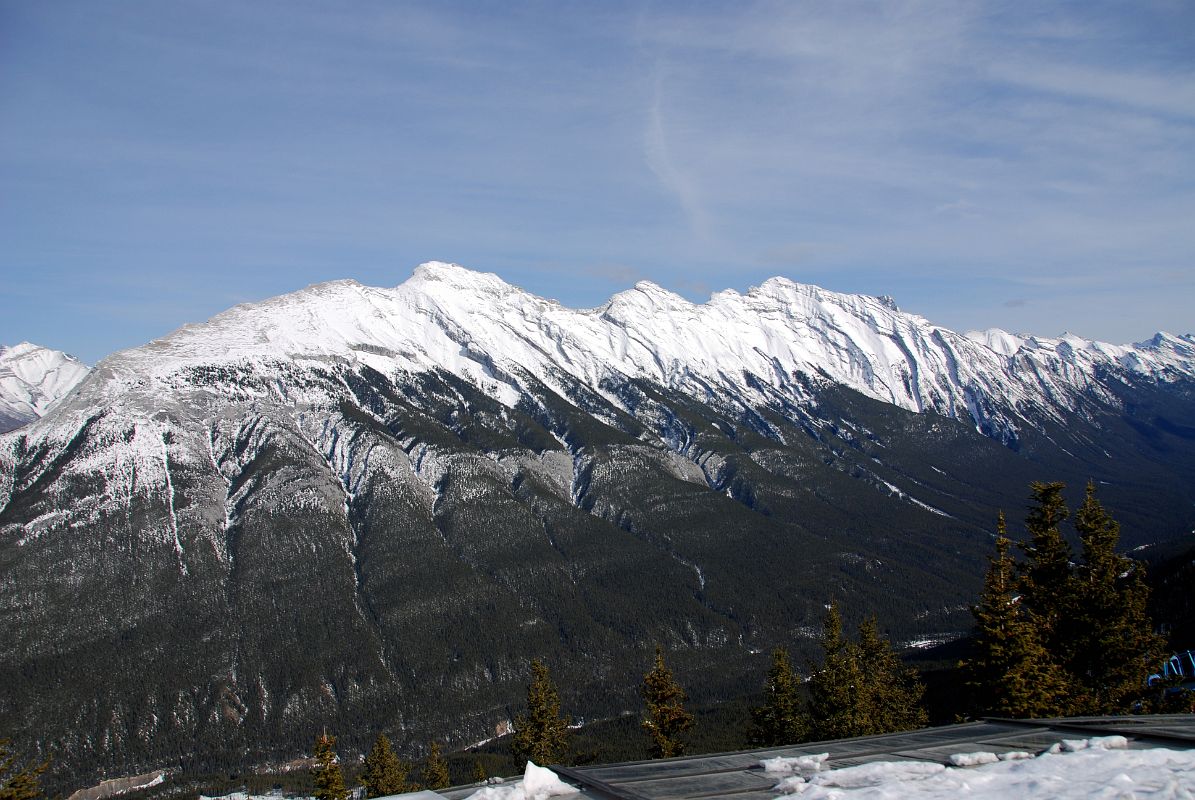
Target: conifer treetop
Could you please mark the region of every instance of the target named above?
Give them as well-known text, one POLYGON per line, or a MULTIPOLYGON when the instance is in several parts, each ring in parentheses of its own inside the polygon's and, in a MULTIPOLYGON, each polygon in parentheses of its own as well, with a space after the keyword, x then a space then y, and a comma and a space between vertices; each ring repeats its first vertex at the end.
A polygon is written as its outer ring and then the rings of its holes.
POLYGON ((569 730, 570 718, 561 714, 561 704, 557 688, 550 676, 548 668, 538 660, 533 660, 531 664, 532 679, 527 691, 527 711, 515 718, 513 746, 516 756, 525 764, 528 760, 540 765, 560 764, 565 760, 569 745, 569 730))
POLYGON ((336 739, 325 732, 315 740, 314 755, 316 762, 312 774, 315 790, 314 797, 318 800, 347 800, 348 796, 335 748, 336 739))
POLYGON ((48 768, 50 763, 48 759, 42 763, 22 768, 18 767, 18 756, 9 739, 0 739, 0 800, 34 800, 42 796, 40 785, 40 777, 48 768))
POLYGON ((431 742, 428 755, 422 773, 422 779, 425 787, 433 790, 447 788, 451 782, 448 765, 442 754, 440 742, 431 742))
POLYGON ((787 650, 781 647, 773 649, 771 666, 764 687, 764 704, 752 710, 751 744, 761 746, 779 746, 800 742, 806 737, 808 727, 799 692, 800 680, 793 669, 787 650))
POLYGON ((365 758, 362 779, 368 798, 380 797, 412 791, 414 787, 407 780, 410 767, 396 756, 389 740, 383 732, 379 734, 370 752, 365 758))
POLYGON ((646 716, 642 723, 643 728, 651 738, 650 754, 654 758, 665 758, 684 755, 686 745, 682 737, 694 725, 694 716, 683 708, 688 696, 676 681, 671 670, 665 664, 662 647, 657 645, 653 669, 645 675, 641 690, 646 706, 646 716))

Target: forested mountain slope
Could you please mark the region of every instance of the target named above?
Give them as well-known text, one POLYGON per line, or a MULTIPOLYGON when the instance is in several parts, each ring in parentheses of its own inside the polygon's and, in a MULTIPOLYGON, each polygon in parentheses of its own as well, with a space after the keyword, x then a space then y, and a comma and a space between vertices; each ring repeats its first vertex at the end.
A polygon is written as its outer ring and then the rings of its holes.
POLYGON ((228 764, 299 753, 323 724, 357 746, 383 728, 401 743, 482 739, 519 704, 532 656, 548 662, 574 715, 591 717, 636 707, 636 685, 660 642, 697 700, 718 698, 757 685, 768 649, 781 642, 806 651, 831 596, 852 616, 875 611, 897 640, 961 631, 967 626, 997 507, 1020 511, 1030 480, 1097 481, 1130 546, 1174 537, 1192 528, 1195 455, 1195 341, 1166 335, 1129 348, 1079 340, 956 334, 896 309, 891 300, 837 294, 775 278, 746 294, 722 292, 700 306, 645 283, 592 310, 573 310, 455 265, 428 264, 395 290, 339 281, 242 307, 105 360, 52 413, 0 439, 0 681, 0 730, 70 755, 79 780, 172 762, 228 764))

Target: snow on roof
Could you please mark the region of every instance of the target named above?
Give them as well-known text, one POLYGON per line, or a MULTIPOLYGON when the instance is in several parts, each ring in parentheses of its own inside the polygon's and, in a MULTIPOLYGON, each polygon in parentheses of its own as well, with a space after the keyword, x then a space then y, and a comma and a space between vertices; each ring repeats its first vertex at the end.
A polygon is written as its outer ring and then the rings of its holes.
MULTIPOLYGON (((1059 798, 1069 800, 1098 796, 1110 786, 1115 796, 1154 797, 1183 797, 1195 787, 1195 714, 1029 720, 994 719, 893 734, 730 753, 571 768, 551 767, 562 779, 581 788, 578 800, 679 800, 716 797, 731 800, 770 800, 788 797, 852 800, 895 797, 934 800, 964 796, 976 798, 1059 798)), ((440 793, 449 800, 466 800, 478 787, 461 787, 440 793)))

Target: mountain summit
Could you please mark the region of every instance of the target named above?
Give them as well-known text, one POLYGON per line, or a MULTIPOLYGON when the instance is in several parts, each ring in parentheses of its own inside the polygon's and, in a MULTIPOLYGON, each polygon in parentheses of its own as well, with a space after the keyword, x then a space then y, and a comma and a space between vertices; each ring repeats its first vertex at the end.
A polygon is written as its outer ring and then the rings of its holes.
POLYGON ((194 769, 211 770, 300 753, 320 726, 345 732, 341 743, 361 748, 381 729, 403 743, 484 739, 520 700, 530 658, 550 665, 574 714, 592 719, 637 708, 637 686, 658 642, 695 696, 717 700, 753 691, 774 645, 808 655, 826 602, 836 598, 848 619, 875 612, 892 636, 909 639, 956 635, 968 625, 998 509, 1020 507, 1031 480, 1097 481, 1130 547, 1185 534, 1193 525, 1195 453, 1195 339, 1164 334, 1134 346, 987 333, 961 335, 899 310, 890 298, 837 294, 776 277, 745 293, 722 291, 698 305, 645 281, 593 309, 575 310, 457 265, 432 262, 392 290, 339 280, 233 309, 139 347, 108 356, 49 413, 0 439, 0 631, 0 731, 66 751, 81 783, 110 772, 141 773, 191 751, 194 769))
POLYGON ((10 347, 0 346, 0 433, 16 428, 42 416, 52 409, 89 371, 86 366, 68 354, 25 342, 10 347))

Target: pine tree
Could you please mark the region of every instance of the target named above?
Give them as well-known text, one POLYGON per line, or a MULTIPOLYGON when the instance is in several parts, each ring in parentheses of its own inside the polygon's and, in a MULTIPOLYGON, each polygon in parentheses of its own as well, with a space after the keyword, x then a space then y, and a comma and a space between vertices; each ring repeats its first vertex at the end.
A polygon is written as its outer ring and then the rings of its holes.
POLYGON ((753 728, 751 734, 751 744, 766 747, 786 745, 802 741, 808 731, 799 691, 799 680, 792 667, 787 650, 779 647, 772 652, 772 663, 764 687, 765 701, 763 705, 752 710, 753 728))
POLYGON ((515 718, 513 744, 515 756, 524 764, 529 760, 541 766, 562 763, 568 750, 570 718, 561 716, 561 706, 558 691, 551 679, 547 667, 535 659, 531 665, 532 679, 527 691, 527 712, 515 718))
POLYGON ((683 708, 688 696, 675 680, 672 672, 665 664, 661 647, 657 645, 654 668, 645 675, 641 690, 646 706, 647 716, 642 722, 642 727, 653 740, 649 750, 652 758, 665 758, 684 755, 685 743, 680 737, 694 725, 694 717, 683 708))
POLYGON ((1037 627, 1026 613, 1018 595, 1014 561, 1010 555, 1004 514, 1000 513, 997 524, 996 555, 990 561, 980 602, 971 609, 976 625, 970 658, 960 664, 973 707, 979 713, 1018 718, 1061 716, 1066 710, 1066 697, 1069 685, 1056 662, 1042 644, 1037 627))
POLYGON ((861 734, 879 734, 909 730, 926 726, 929 718, 921 704, 925 686, 918 681, 916 672, 902 663, 889 642, 880 636, 876 617, 869 617, 858 626, 859 640, 856 650, 860 664, 861 682, 859 695, 861 734))
POLYGON ((484 766, 480 758, 473 760, 473 782, 478 783, 486 782, 488 777, 484 766))
POLYGON ((927 716, 920 703, 925 688, 917 681, 915 672, 903 665, 889 643, 880 635, 875 618, 865 619, 858 627, 859 643, 852 643, 844 637, 837 604, 832 602, 823 621, 822 645, 824 662, 809 680, 809 729, 813 739, 834 739, 893 732, 921 727, 927 724, 927 716))
POLYGON ((447 763, 441 753, 441 748, 439 742, 433 742, 430 746, 429 753, 422 772, 422 782, 425 787, 432 790, 446 788, 450 785, 450 777, 447 763))
POLYGON ((809 682, 809 721, 811 737, 815 740, 845 738, 860 735, 867 725, 861 717, 860 696, 863 680, 858 661, 857 650, 843 635, 841 619, 836 602, 832 602, 824 618, 821 642, 823 661, 821 668, 813 673, 809 682))
POLYGON ((0 800, 34 800, 41 797, 40 776, 49 768, 49 759, 37 765, 17 769, 18 757, 9 739, 0 739, 0 800))
POLYGON ((981 708, 1014 716, 1046 716, 1072 714, 1106 714, 1129 710, 1144 693, 1144 682, 1161 653, 1162 641, 1154 632, 1145 607, 1149 596, 1142 566, 1117 552, 1119 526, 1095 498, 1095 485, 1088 484, 1086 497, 1074 520, 1082 547, 1081 561, 1076 565, 1058 526, 1069 515, 1062 498, 1063 483, 1032 484, 1034 504, 1027 519, 1028 540, 1022 546, 1027 558, 1014 589, 1007 586, 1010 563, 1001 527, 997 560, 989 571, 982 603, 974 610, 978 629, 973 658, 965 664, 969 683, 978 693, 981 708), (1021 595, 1019 604, 1013 602, 1015 590, 1021 595))
POLYGON ((1154 632, 1146 609, 1148 593, 1142 565, 1116 552, 1119 541, 1119 525, 1105 510, 1095 497, 1095 485, 1089 482, 1084 503, 1075 515, 1075 525, 1082 543, 1083 562, 1075 569, 1073 610, 1062 629, 1065 634, 1069 669, 1083 689, 1077 700, 1077 714, 1107 714, 1127 710, 1142 694, 1146 679, 1161 656, 1164 640, 1154 632))
POLYGON ((347 800, 348 796, 338 759, 334 749, 336 739, 325 733, 315 740, 314 754, 316 765, 312 772, 315 789, 314 797, 318 800, 347 800))
POLYGON ((1031 484, 1031 498, 1034 503, 1025 519, 1029 539, 1021 545, 1027 559, 1022 570, 1020 585, 1025 609, 1041 632, 1047 649, 1063 662, 1068 660, 1068 654, 1064 652, 1060 624, 1073 609, 1072 552, 1059 527, 1070 514, 1062 496, 1065 484, 1057 482, 1049 483, 1035 482, 1031 484))
POLYGON ((380 797, 412 791, 413 787, 406 781, 410 767, 398 758, 393 751, 390 741, 384 734, 379 734, 370 752, 365 759, 362 778, 368 798, 380 797))

